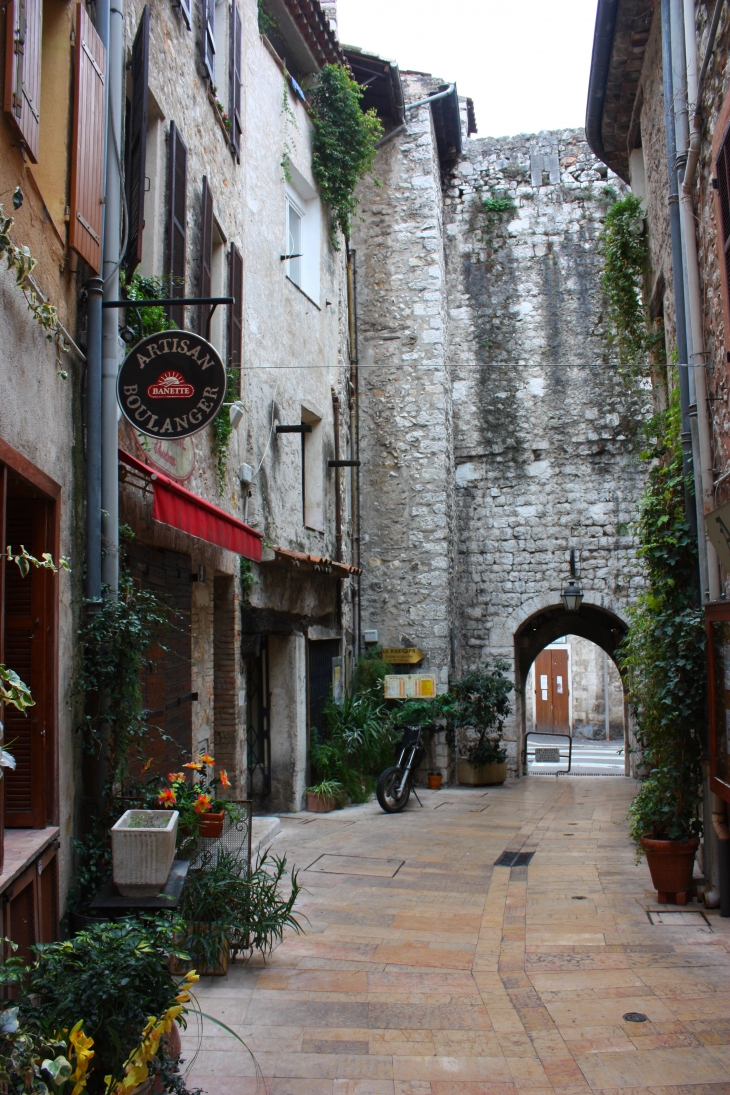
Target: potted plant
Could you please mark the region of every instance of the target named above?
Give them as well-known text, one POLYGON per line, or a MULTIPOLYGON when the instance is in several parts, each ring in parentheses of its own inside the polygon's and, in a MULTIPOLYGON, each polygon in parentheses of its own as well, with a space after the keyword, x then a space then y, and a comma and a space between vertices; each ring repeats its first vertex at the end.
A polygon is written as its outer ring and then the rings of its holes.
MULTIPOLYGON (((17 998, 13 1003, 20 1026, 46 1044, 65 1039, 75 1045, 75 1066, 85 1063, 82 1089, 90 1095, 117 1095, 126 1080, 125 1095, 162 1071, 170 1071, 169 1039, 175 1024, 184 1026, 189 987, 198 977, 192 972, 181 986, 170 971, 170 956, 187 957, 177 948, 175 924, 161 918, 141 922, 132 920, 97 925, 71 939, 32 948, 36 958, 29 964, 11 955, 0 968, 0 984, 13 989, 17 998)), ((9 1090, 45 1090, 18 1086, 9 1090)), ((0 1012, 0 1036, 5 1015, 0 1012)), ((171 1089, 184 1093, 184 1086, 171 1089)))
POLYGON ((655 768, 643 782, 640 790, 629 809, 630 834, 637 844, 637 857, 644 851, 659 902, 684 905, 690 900, 694 862, 701 832, 699 784, 695 784, 692 778, 695 773, 685 771, 683 781, 681 771, 663 766, 655 768))
POLYGON ((338 780, 330 779, 324 779, 315 785, 307 788, 307 811, 312 812, 330 812, 336 808, 338 801, 344 790, 343 786, 338 780))
POLYGON ((239 810, 235 803, 217 795, 218 787, 228 791, 231 785, 225 768, 214 774, 215 760, 208 754, 202 754, 182 766, 191 772, 190 782, 185 771, 169 773, 166 780, 159 781, 158 777, 153 778, 154 787, 159 789, 156 799, 157 804, 166 809, 176 808, 180 815, 181 837, 221 837, 226 816, 238 820, 239 810))
POLYGON ((285 899, 280 892, 280 885, 286 870, 286 859, 273 858, 270 862, 267 853, 260 857, 254 870, 249 873, 247 865, 230 852, 221 849, 209 862, 188 872, 178 910, 185 923, 178 942, 188 955, 186 959, 176 960, 175 969, 180 970, 191 964, 202 974, 215 976, 227 973, 230 954, 250 954, 255 949, 267 954, 282 937, 285 928, 290 927, 298 932, 302 930, 292 911, 300 891, 296 872, 292 871, 289 897, 285 899))
POLYGON ((431 790, 439 790, 442 782, 442 773, 440 772, 431 771, 427 773, 428 785, 431 790))
POLYGON ((504 783, 507 776, 507 753, 503 743, 504 720, 510 712, 509 695, 514 686, 505 675, 506 663, 497 661, 467 672, 459 681, 453 682, 450 690, 453 696, 452 717, 454 727, 476 731, 478 737, 466 748, 466 755, 457 759, 457 778, 459 783, 472 786, 504 783))
POLYGON ((143 897, 156 895, 167 881, 175 852, 179 813, 175 811, 130 809, 126 811, 112 827, 111 831, 113 880, 120 893, 128 897, 143 897))

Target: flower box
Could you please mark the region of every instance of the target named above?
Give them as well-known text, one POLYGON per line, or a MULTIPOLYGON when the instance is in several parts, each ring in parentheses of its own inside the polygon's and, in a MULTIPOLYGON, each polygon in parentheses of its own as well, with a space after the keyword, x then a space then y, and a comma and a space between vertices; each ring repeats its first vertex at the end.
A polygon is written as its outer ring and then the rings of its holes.
POLYGON ((113 872, 113 880, 120 893, 126 897, 146 897, 156 895, 166 883, 174 856, 179 815, 177 811, 132 809, 125 812, 111 829, 113 872))
POLYGON ((457 779, 459 784, 469 786, 475 786, 496 785, 504 783, 507 777, 508 767, 507 761, 500 763, 495 762, 486 764, 478 768, 466 759, 458 759, 457 764, 457 779))

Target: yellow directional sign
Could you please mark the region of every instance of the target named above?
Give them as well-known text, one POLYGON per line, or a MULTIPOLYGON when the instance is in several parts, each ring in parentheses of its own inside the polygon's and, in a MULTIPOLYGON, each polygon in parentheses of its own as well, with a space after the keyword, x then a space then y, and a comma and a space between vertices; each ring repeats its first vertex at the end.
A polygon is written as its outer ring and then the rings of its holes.
POLYGON ((383 648, 382 653, 382 660, 394 664, 416 665, 426 657, 425 653, 416 648, 383 648))

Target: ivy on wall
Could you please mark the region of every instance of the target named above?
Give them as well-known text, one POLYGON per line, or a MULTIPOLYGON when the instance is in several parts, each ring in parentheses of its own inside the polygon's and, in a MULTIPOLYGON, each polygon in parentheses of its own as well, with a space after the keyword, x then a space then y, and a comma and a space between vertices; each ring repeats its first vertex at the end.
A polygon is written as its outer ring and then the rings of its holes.
MULTIPOLYGON (((228 462, 230 440, 233 430, 230 419, 229 406, 223 405, 212 422, 213 438, 212 447, 216 470, 219 493, 222 497, 224 492, 228 462)), ((230 403, 238 399, 238 391, 240 370, 233 368, 229 368, 227 374, 225 403, 230 403)))
POLYGON ((624 671, 629 701, 636 720, 636 736, 643 753, 643 766, 648 772, 629 811, 631 836, 638 843, 642 836, 685 841, 701 833, 701 730, 705 717, 705 633, 702 609, 695 602, 697 566, 697 544, 685 520, 679 394, 675 387, 668 409, 651 420, 646 431, 657 439, 642 458, 653 461, 635 530, 639 540, 639 555, 646 569, 647 587, 628 612, 631 627, 618 652, 619 665, 624 671))
POLYGON ((384 131, 374 109, 363 112, 360 103, 364 91, 344 67, 328 63, 321 70, 309 91, 313 112, 314 134, 312 168, 323 199, 330 207, 336 228, 349 240, 352 219, 357 203, 354 193, 357 184, 372 168, 376 151, 376 146, 384 131))
POLYGON ((645 367, 648 353, 652 347, 653 334, 647 325, 642 295, 643 274, 647 260, 647 243, 644 231, 644 213, 640 199, 632 193, 611 205, 606 215, 603 232, 600 239, 600 249, 604 259, 604 270, 601 282, 607 298, 608 323, 611 342, 616 348, 621 365, 640 371, 645 367))

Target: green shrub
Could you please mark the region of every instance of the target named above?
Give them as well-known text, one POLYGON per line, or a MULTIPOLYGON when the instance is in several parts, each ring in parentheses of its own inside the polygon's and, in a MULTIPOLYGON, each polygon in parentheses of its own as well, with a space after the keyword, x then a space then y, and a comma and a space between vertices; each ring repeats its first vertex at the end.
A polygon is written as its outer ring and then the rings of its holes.
POLYGON ((675 390, 668 410, 651 421, 647 430, 659 439, 643 457, 653 461, 636 526, 639 542, 639 554, 647 570, 647 588, 629 610, 630 628, 618 652, 619 665, 623 669, 645 768, 650 769, 629 811, 630 833, 640 851, 641 836, 684 841, 701 834, 701 729, 704 723, 706 682, 705 633, 702 608, 696 604, 697 544, 685 520, 679 396, 675 390))
POLYGON ((455 727, 472 728, 478 732, 478 740, 467 749, 467 759, 478 769, 490 763, 503 763, 508 755, 503 745, 503 733, 504 721, 511 709, 509 699, 515 685, 504 676, 508 664, 498 660, 467 672, 457 681, 452 681, 450 689, 453 698, 452 721, 455 727))

